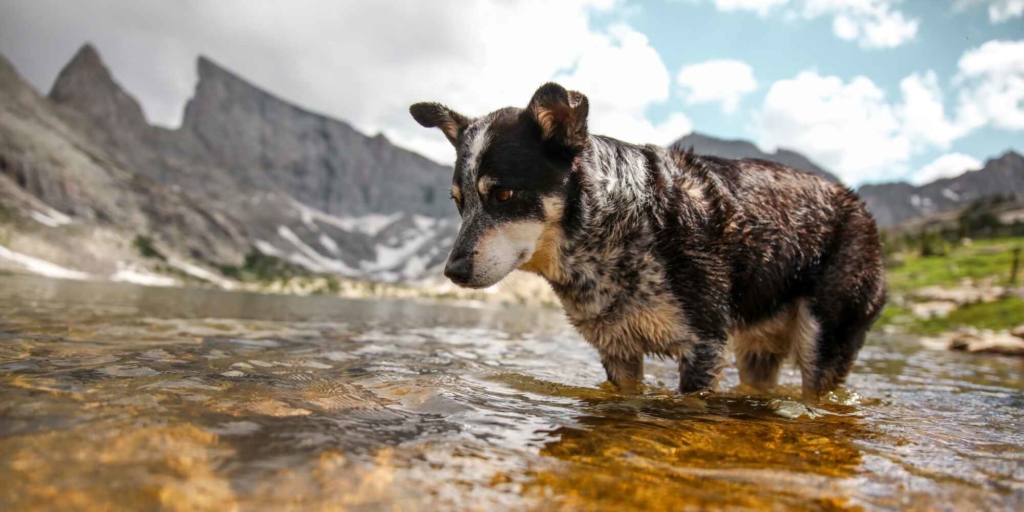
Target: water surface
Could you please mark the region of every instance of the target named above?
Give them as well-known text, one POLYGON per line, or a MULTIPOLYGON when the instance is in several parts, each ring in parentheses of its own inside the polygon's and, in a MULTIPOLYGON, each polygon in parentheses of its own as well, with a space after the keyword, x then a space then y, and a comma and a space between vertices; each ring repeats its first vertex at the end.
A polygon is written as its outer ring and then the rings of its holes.
POLYGON ((607 509, 614 507, 653 510, 710 507, 797 509, 880 508, 972 510, 1024 508, 1024 368, 1019 360, 926 350, 911 338, 875 335, 870 338, 845 392, 826 401, 821 417, 784 418, 776 412, 780 400, 799 393, 798 376, 787 367, 781 392, 771 397, 744 394, 730 368, 719 394, 697 397, 676 396, 674 363, 649 359, 644 394, 622 396, 601 385, 604 376, 596 354, 567 327, 559 312, 513 308, 481 309, 396 301, 354 301, 158 288, 0 276, 0 509, 358 509, 607 509))

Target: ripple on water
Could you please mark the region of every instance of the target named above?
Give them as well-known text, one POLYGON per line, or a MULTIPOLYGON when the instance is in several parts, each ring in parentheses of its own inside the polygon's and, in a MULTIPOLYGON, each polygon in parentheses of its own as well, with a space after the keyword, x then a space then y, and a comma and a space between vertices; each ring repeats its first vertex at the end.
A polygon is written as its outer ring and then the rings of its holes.
POLYGON ((0 277, 0 500, 5 509, 68 508, 194 509, 269 508, 541 509, 826 508, 1021 509, 1024 501, 1024 371, 1018 361, 925 350, 913 339, 871 336, 846 392, 831 396, 812 411, 790 401, 799 391, 799 376, 787 369, 777 394, 753 397, 737 386, 736 371, 727 370, 721 393, 684 397, 674 394, 675 364, 648 360, 644 386, 634 394, 620 394, 604 385, 598 357, 551 311, 469 309, 398 302, 260 296, 193 290, 164 290, 0 277))

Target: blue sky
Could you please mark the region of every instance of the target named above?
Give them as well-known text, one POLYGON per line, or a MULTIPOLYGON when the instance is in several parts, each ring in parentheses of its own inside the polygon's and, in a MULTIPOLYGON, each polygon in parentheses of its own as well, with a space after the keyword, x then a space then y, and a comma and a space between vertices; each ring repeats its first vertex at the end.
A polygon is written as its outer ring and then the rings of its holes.
POLYGON ((393 0, 334 2, 311 0, 178 0, 77 0, 0 0, 0 51, 39 92, 46 93, 60 69, 84 42, 93 43, 118 81, 138 100, 151 123, 176 127, 197 80, 195 59, 202 54, 290 102, 347 121, 368 134, 384 133, 390 140, 447 164, 455 154, 440 132, 421 129, 406 113, 409 103, 426 100, 440 101, 472 117, 506 105, 524 106, 538 85, 553 79, 590 97, 590 129, 632 142, 668 144, 692 130, 720 137, 747 139, 769 151, 782 146, 802 152, 851 184, 907 179, 919 183, 967 171, 1010 148, 1024 152, 1024 0, 444 0, 393 0))
MULTIPOLYGON (((759 140, 753 118, 772 84, 795 76, 802 71, 813 70, 824 76, 835 76, 847 82, 858 76, 866 76, 894 102, 900 99, 900 81, 912 74, 933 71, 943 92, 943 104, 951 116, 955 113, 957 99, 953 82, 958 72, 958 61, 964 53, 991 40, 1020 41, 1024 36, 1024 17, 997 23, 991 22, 986 5, 962 6, 939 0, 909 0, 891 3, 910 18, 918 21, 916 34, 908 41, 892 48, 865 48, 855 42, 842 40, 833 33, 833 19, 828 16, 806 19, 786 15, 786 8, 772 9, 765 17, 753 11, 722 12, 711 0, 703 2, 679 0, 626 5, 628 23, 649 38, 652 46, 658 49, 667 67, 672 70, 714 59, 734 59, 751 65, 758 87, 742 98, 736 112, 726 115, 718 105, 709 103, 689 105, 684 108, 697 131, 720 137, 759 140)), ((984 126, 952 141, 946 148, 931 146, 914 152, 908 160, 872 177, 869 181, 886 181, 906 178, 946 153, 962 153, 983 161, 1008 149, 1024 151, 1024 130, 984 126)), ((649 116, 659 120, 680 103, 686 94, 674 86, 670 101, 651 106, 649 116)), ((612 11, 603 14, 598 22, 613 23, 622 14, 612 11)), ((784 7, 798 7, 796 1, 784 7)))

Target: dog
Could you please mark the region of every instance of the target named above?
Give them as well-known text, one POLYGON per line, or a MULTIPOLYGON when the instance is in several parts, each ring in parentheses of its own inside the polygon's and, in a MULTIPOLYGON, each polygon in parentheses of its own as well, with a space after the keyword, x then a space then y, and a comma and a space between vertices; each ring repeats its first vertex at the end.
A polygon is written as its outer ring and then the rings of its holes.
POLYGON ((463 222, 446 264, 445 275, 459 287, 489 288, 517 268, 544 276, 560 299, 570 322, 598 352, 610 383, 626 389, 642 382, 645 354, 678 360, 680 393, 712 391, 726 364, 727 347, 732 344, 741 382, 763 391, 776 386, 782 361, 791 356, 801 372, 803 400, 814 401, 843 384, 886 298, 882 251, 875 221, 855 193, 841 185, 774 163, 757 159, 734 160, 698 155, 691 150, 632 144, 588 132, 589 103, 584 95, 551 82, 538 88, 525 109, 509 107, 472 119, 438 103, 416 103, 409 108, 413 118, 424 127, 440 129, 457 151, 451 194, 463 222))

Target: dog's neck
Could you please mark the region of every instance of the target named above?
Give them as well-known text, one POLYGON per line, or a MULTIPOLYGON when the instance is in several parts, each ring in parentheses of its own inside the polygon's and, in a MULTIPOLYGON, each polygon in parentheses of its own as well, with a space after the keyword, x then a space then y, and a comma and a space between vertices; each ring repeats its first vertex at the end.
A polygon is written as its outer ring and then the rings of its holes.
POLYGON ((570 177, 571 187, 577 191, 564 206, 564 217, 557 223, 545 229, 533 258, 521 268, 542 275, 558 290, 565 287, 590 287, 607 278, 616 266, 634 256, 629 249, 638 244, 649 243, 661 216, 662 207, 650 187, 669 181, 680 172, 667 150, 654 146, 639 146, 600 136, 591 136, 587 147, 575 159, 570 177))

